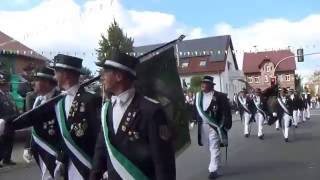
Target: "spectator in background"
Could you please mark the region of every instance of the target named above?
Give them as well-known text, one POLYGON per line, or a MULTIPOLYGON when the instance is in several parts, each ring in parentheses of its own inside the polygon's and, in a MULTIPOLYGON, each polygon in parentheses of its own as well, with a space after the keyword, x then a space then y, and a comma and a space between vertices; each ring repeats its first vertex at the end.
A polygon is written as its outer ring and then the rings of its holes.
MULTIPOLYGON (((0 74, 0 117, 1 121, 9 121, 14 118, 18 116, 18 111, 13 102, 11 101, 9 93, 10 88, 9 79, 4 76, 6 75, 0 74)), ((0 162, 2 159, 2 164, 5 165, 15 165, 16 163, 11 160, 11 156, 13 147, 14 135, 14 131, 9 128, 8 128, 4 130, 4 134, 0 137, 0 162)), ((0 167, 2 167, 1 163, 0 167)))

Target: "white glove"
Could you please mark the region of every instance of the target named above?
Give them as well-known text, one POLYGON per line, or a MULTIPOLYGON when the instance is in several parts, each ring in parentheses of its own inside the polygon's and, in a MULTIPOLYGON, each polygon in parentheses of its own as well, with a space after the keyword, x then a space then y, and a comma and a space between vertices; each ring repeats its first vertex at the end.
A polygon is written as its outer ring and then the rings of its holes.
POLYGON ((108 171, 105 171, 103 175, 103 180, 106 179, 107 180, 108 178, 108 171))
POLYGON ((239 113, 239 111, 236 111, 236 115, 240 114, 239 113))
POLYGON ((57 160, 56 161, 56 166, 54 172, 54 179, 57 180, 64 179, 64 164, 61 162, 57 160))
POLYGON ((272 116, 273 114, 273 117, 277 117, 277 113, 273 112, 272 116))
POLYGON ((30 163, 32 160, 32 155, 30 151, 30 149, 24 149, 23 154, 23 159, 28 163, 30 163))
POLYGON ((0 119, 0 136, 4 134, 5 125, 6 121, 5 123, 4 119, 0 119))

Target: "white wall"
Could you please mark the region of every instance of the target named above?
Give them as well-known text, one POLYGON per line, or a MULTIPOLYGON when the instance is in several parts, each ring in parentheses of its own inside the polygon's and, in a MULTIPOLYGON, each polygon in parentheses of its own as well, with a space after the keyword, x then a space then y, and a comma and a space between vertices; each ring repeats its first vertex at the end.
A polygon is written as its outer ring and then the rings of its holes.
MULTIPOLYGON (((225 71, 220 74, 197 74, 184 76, 182 75, 180 76, 181 82, 182 83, 184 78, 189 87, 191 77, 198 75, 200 76, 209 75, 214 77, 214 82, 216 83, 215 88, 215 90, 222 92, 227 94, 229 99, 232 100, 234 93, 238 93, 245 85, 244 83, 237 80, 234 80, 230 79, 229 74, 230 72, 228 71, 236 71, 234 60, 232 54, 231 48, 229 45, 228 49, 227 60, 225 66, 225 71), (228 61, 230 64, 230 69, 228 69, 228 61)), ((241 78, 241 76, 238 77, 241 78)))
MULTIPOLYGON (((226 61, 225 70, 222 74, 222 84, 224 85, 222 89, 223 89, 223 92, 227 94, 229 99, 232 100, 234 93, 238 93, 244 86, 245 88, 245 83, 239 81, 230 77, 229 75, 235 71, 237 71, 235 65, 235 61, 232 53, 230 45, 228 48, 228 52, 226 61), (230 65, 230 70, 228 67, 228 62, 230 65)), ((240 79, 242 77, 240 76, 236 79, 240 79)))

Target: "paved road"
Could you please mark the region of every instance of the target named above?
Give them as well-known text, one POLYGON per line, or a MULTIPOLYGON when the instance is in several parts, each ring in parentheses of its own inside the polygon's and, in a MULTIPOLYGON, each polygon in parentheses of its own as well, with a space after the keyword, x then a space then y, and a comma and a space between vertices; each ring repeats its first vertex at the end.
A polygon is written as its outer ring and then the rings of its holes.
MULTIPOLYGON (((313 116, 307 123, 301 124, 299 128, 295 130, 295 138, 291 128, 289 143, 285 143, 280 132, 271 127, 265 126, 265 140, 262 141, 257 138, 255 124, 253 124, 252 135, 247 139, 242 136, 242 127, 239 121, 234 122, 233 128, 230 132, 230 145, 228 149, 228 164, 225 163, 225 150, 223 148, 221 174, 224 174, 218 179, 225 180, 283 180, 287 179, 294 180, 316 180, 320 179, 320 115, 320 111, 312 111, 313 116)), ((191 132, 192 138, 192 143, 188 149, 177 158, 177 180, 206 180, 208 175, 207 168, 209 160, 209 155, 206 149, 198 147, 196 143, 196 132, 194 128, 191 132)), ((13 170, 9 170, 5 172, 0 172, 0 180, 10 180, 14 179, 18 180, 33 179, 39 179, 39 171, 37 167, 33 166, 24 167, 13 170)))

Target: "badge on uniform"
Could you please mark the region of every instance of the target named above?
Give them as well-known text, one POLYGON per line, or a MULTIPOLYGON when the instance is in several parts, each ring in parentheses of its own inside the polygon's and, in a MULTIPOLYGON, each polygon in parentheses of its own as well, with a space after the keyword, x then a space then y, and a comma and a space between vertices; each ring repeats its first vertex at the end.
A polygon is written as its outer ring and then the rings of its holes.
POLYGON ((80 112, 85 112, 85 104, 82 102, 81 101, 80 112))
POLYGON ((165 141, 166 141, 170 138, 171 134, 169 129, 167 125, 160 125, 159 130, 159 134, 161 139, 165 141))
POLYGON ((55 130, 51 128, 50 128, 48 132, 49 135, 51 136, 55 135, 55 130))

